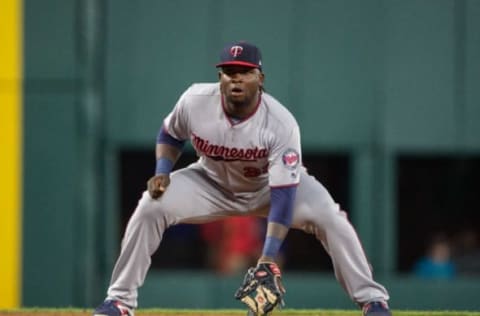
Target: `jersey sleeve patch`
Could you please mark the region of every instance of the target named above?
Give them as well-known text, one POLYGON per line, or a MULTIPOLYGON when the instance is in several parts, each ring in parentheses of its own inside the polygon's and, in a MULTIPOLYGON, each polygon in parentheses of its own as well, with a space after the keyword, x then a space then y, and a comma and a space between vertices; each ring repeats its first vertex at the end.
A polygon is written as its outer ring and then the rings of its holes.
POLYGON ((298 152, 295 149, 289 148, 282 155, 282 160, 284 167, 285 167, 289 170, 295 170, 298 166, 300 160, 300 156, 298 152))

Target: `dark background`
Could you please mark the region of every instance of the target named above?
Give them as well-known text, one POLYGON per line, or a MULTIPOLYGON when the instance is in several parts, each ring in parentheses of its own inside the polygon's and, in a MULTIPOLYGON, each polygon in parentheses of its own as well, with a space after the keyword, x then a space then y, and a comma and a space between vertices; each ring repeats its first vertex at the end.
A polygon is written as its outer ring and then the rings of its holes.
POLYGON ((398 266, 400 271, 409 271, 414 261, 424 254, 431 238, 439 234, 445 235, 452 243, 453 258, 461 254, 461 245, 457 244, 462 233, 469 231, 475 231, 478 237, 480 233, 480 209, 479 205, 480 189, 479 181, 480 177, 480 157, 464 155, 451 157, 447 156, 425 155, 402 155, 397 158, 398 171, 397 182, 398 228, 398 266))

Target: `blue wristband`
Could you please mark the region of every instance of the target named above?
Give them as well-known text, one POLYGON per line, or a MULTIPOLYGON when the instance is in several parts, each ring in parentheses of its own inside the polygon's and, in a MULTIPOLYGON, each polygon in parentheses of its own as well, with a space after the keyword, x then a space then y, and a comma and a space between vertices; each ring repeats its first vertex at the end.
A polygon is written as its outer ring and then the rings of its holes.
POLYGON ((267 236, 264 245, 262 255, 274 258, 276 257, 279 251, 283 241, 282 240, 272 236, 267 236))
POLYGON ((155 173, 156 175, 161 174, 169 174, 173 168, 174 163, 169 159, 167 158, 161 157, 163 158, 159 158, 156 162, 156 166, 155 173))

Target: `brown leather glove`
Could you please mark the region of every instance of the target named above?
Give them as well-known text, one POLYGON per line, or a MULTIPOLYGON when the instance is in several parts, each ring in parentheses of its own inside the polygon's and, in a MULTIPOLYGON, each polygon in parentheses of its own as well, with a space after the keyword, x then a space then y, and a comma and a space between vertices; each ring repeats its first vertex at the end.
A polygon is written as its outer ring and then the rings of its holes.
POLYGON ((269 315, 275 307, 284 307, 284 302, 283 298, 286 291, 281 281, 281 274, 280 270, 276 264, 272 262, 268 263, 260 263, 255 267, 249 268, 245 276, 243 283, 235 294, 235 298, 240 300, 247 305, 250 311, 249 311, 248 315, 260 316, 269 315))
POLYGON ((147 188, 151 197, 154 199, 158 199, 164 192, 170 183, 170 179, 169 175, 165 174, 159 174, 150 178, 147 183, 147 188))

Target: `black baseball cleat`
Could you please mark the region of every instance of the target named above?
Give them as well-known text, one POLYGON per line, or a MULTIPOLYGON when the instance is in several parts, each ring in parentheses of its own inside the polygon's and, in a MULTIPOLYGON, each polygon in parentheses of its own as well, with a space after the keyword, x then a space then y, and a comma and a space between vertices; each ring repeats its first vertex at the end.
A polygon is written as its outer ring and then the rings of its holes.
POLYGON ((93 313, 93 316, 134 316, 133 308, 130 307, 119 301, 115 300, 105 300, 102 304, 97 307, 93 313))
POLYGON ((375 301, 365 304, 362 309, 363 315, 364 316, 392 316, 392 315, 388 306, 387 303, 379 301, 375 301))

